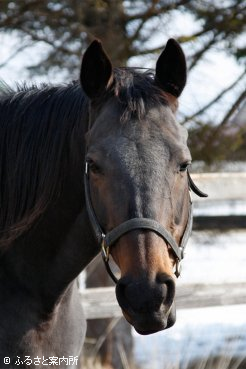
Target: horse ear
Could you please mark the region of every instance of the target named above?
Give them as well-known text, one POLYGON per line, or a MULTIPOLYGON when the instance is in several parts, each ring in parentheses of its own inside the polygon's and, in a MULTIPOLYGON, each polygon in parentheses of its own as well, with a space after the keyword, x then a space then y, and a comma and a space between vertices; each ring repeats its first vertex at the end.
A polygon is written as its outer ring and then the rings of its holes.
POLYGON ((186 63, 185 56, 182 49, 178 43, 173 39, 169 39, 167 43, 165 48, 159 57, 156 64, 156 74, 155 79, 157 84, 165 91, 176 97, 180 96, 186 83, 187 74, 186 67, 186 63))
POLYGON ((87 49, 84 54, 82 62, 80 77, 81 84, 87 96, 92 99, 100 96, 109 86, 112 79, 112 65, 108 57, 103 49, 100 41, 94 40, 87 49))

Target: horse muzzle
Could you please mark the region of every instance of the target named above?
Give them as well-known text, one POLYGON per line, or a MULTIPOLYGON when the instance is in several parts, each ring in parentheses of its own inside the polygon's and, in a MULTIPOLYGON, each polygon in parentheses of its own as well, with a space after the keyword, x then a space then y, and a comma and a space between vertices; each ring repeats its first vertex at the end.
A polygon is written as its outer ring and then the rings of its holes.
POLYGON ((145 278, 136 280, 129 277, 124 277, 119 280, 116 287, 116 296, 119 304, 126 319, 135 329, 139 334, 146 335, 154 333, 171 327, 176 322, 176 311, 174 302, 175 290, 175 281, 170 277, 163 274, 162 273, 161 278, 156 278, 156 281, 152 281, 145 278))

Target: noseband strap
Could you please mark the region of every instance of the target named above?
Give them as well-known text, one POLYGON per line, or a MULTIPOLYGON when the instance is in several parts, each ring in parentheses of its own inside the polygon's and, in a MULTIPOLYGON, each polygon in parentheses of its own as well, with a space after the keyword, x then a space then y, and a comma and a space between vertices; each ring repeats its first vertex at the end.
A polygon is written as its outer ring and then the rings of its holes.
POLYGON ((171 247, 176 257, 180 260, 183 258, 183 249, 181 245, 180 248, 171 235, 161 224, 156 221, 152 219, 146 218, 133 218, 122 223, 111 231, 106 234, 104 238, 104 242, 107 246, 109 248, 121 237, 127 233, 137 229, 150 230, 154 232, 164 239, 171 247))
MULTIPOLYGON (((188 219, 186 226, 180 245, 178 245, 170 233, 159 223, 153 219, 145 218, 132 218, 122 223, 107 233, 105 235, 98 221, 92 205, 90 193, 89 178, 89 167, 86 161, 84 177, 85 197, 87 211, 92 228, 97 241, 101 246, 101 251, 104 263, 109 274, 116 284, 118 280, 110 269, 109 262, 110 247, 114 245, 116 241, 129 232, 139 229, 152 231, 161 237, 171 248, 176 258, 176 268, 175 273, 177 277, 180 275, 180 263, 184 256, 184 251, 192 229, 192 204, 190 200, 188 219)), ((203 193, 196 187, 188 172, 189 187, 199 196, 204 197, 208 195, 203 193)))

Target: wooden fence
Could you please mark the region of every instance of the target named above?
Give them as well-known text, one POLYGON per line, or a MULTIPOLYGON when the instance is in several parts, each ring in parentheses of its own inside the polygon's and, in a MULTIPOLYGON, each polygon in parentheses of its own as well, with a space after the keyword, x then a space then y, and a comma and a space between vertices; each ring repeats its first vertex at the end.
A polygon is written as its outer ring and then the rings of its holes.
POLYGON ((237 172, 233 173, 213 173, 191 174, 192 178, 198 187, 210 196, 207 198, 200 198, 194 195, 194 202, 220 201, 221 200, 246 200, 246 172, 237 172))
POLYGON ((193 196, 194 208, 195 209, 194 213, 193 230, 218 229, 222 231, 240 228, 246 229, 246 173, 205 173, 203 174, 193 174, 192 177, 194 181, 202 191, 208 194, 208 198, 200 198, 196 196, 193 196), (231 207, 227 215, 214 213, 214 210, 216 206, 220 207, 224 203, 229 201, 231 207), (235 203, 240 204, 245 204, 245 209, 239 214, 235 212, 235 203), (209 209, 213 209, 213 213, 209 214, 209 209), (206 214, 204 216, 204 209, 206 214), (198 210, 198 215, 196 211, 196 210, 198 210))
MULTIPOLYGON (((227 283, 225 284, 216 284, 206 285, 202 284, 184 285, 177 286, 176 299, 176 305, 179 309, 208 307, 209 306, 219 306, 241 304, 246 304, 246 283, 227 283)), ((96 319, 118 317, 122 316, 122 313, 115 296, 115 287, 106 287, 102 288, 94 288, 86 289, 81 292, 81 299, 87 319, 96 319)))

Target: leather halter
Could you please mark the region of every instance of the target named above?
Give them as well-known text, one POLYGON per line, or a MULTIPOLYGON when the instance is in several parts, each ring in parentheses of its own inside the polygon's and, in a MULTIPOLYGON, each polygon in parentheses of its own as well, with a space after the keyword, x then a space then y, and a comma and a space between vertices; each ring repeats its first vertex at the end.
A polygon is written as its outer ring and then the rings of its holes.
MULTIPOLYGON (((116 284, 118 281, 109 266, 109 259, 110 249, 115 243, 115 242, 125 234, 133 230, 140 229, 149 230, 154 232, 164 239, 171 248, 176 258, 175 276, 179 277, 181 270, 181 261, 184 257, 184 253, 192 228, 192 203, 190 198, 190 204, 187 224, 183 235, 181 241, 180 245, 178 245, 170 233, 159 223, 153 219, 145 218, 132 218, 122 223, 107 233, 104 233, 98 221, 92 205, 90 193, 89 178, 89 165, 87 161, 85 164, 84 180, 85 194, 86 208, 93 231, 97 241, 101 246, 101 253, 106 269, 108 273, 116 284)), ((189 186, 190 189, 200 197, 207 197, 207 195, 198 189, 192 180, 188 171, 187 171, 189 186)))

